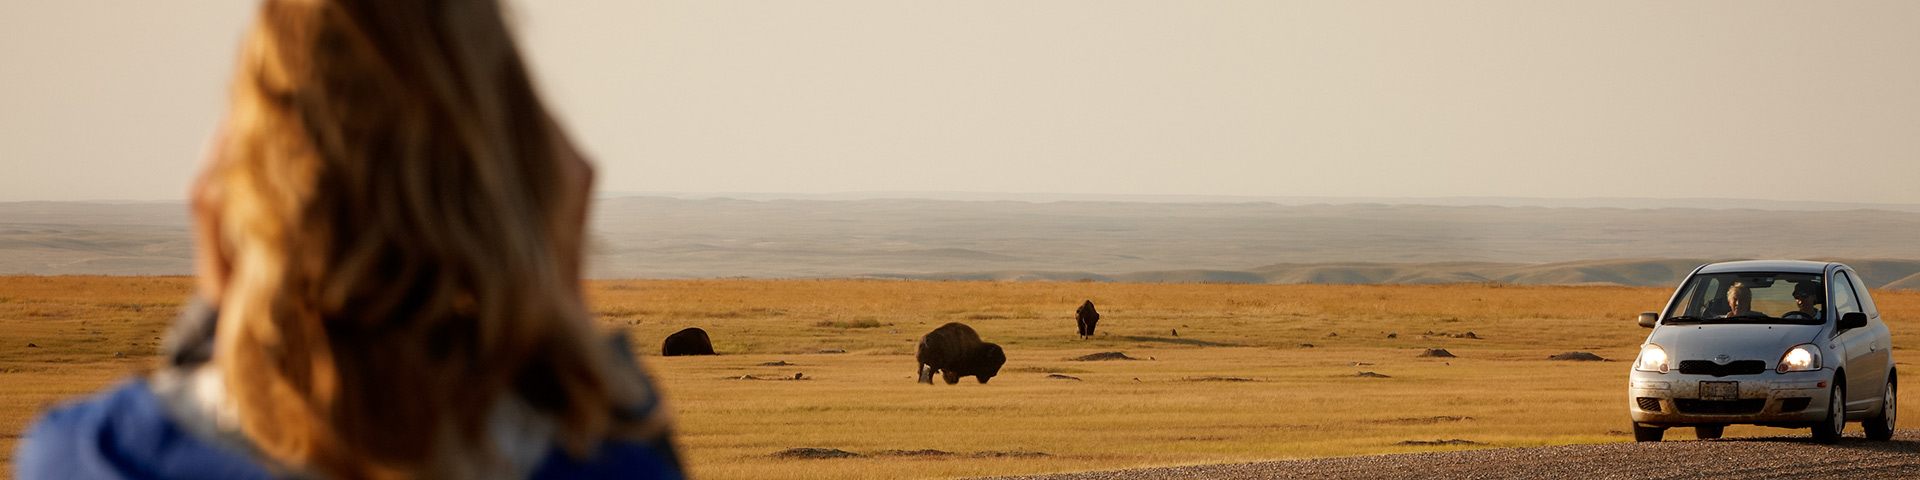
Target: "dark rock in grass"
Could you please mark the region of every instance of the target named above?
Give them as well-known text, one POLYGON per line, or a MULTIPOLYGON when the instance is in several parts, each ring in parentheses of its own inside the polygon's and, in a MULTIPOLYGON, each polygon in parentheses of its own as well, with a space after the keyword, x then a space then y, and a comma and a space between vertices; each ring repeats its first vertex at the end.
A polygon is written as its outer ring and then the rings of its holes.
POLYGON ((29 343, 27 345, 28 348, 38 348, 37 344, 29 343))
POLYGON ((835 349, 837 350, 821 350, 815 353, 820 354, 843 354, 847 352, 845 350, 841 350, 835 349))
POLYGON ((1456 357, 1455 355, 1444 349, 1427 349, 1417 357, 1456 357))
POLYGON ((1393 338, 1397 338, 1397 333, 1388 333, 1386 337, 1387 338, 1391 339, 1393 338))
POLYGON ((1101 352, 1068 359, 1074 361, 1094 361, 1117 360, 1139 360, 1136 358, 1130 357, 1121 352, 1101 352))
POLYGON ((893 449, 879 452, 875 455, 890 456, 947 456, 954 455, 954 453, 932 449, 912 450, 905 450, 893 449))
POLYGON ((1371 378, 1391 378, 1390 376, 1368 371, 1362 371, 1352 375, 1356 377, 1371 378))
POLYGON ((1409 446, 1428 446, 1451 445, 1479 445, 1482 443, 1459 439, 1452 439, 1450 440, 1420 441, 1405 441, 1397 443, 1396 445, 1409 446))
POLYGON ((1076 377, 1058 374, 1050 374, 1044 378, 1051 379, 1056 379, 1069 380, 1080 381, 1081 379, 1076 377))
POLYGON ((976 458, 997 457, 1046 457, 1052 455, 1042 452, 1028 452, 996 451, 988 451, 984 452, 975 452, 972 456, 976 458))
POLYGON ((789 459, 815 459, 838 458, 866 458, 866 455, 835 449, 802 447, 804 448, 793 448, 772 454, 771 457, 789 459))
POLYGON ((758 366, 788 366, 795 365, 790 363, 783 361, 767 362, 758 364, 758 366))
POLYGON ((1587 352, 1576 352, 1569 352, 1553 355, 1548 358, 1552 360, 1587 361, 1605 361, 1605 359, 1597 355, 1587 352))
POLYGON ((1314 348, 1315 346, 1314 344, 1308 343, 1302 343, 1297 345, 1298 347, 1305 348, 1314 348))

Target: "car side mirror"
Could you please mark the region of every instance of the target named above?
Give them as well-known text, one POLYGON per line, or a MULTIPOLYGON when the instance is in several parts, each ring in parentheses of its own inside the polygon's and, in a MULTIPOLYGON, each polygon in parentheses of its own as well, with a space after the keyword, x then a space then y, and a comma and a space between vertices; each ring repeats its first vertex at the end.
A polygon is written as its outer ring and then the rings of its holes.
POLYGON ((1865 327, 1867 324, 1867 316, 1861 312, 1850 312, 1842 315, 1838 324, 1838 328, 1842 330, 1865 327))
POLYGON ((1658 314, 1654 312, 1645 312, 1638 315, 1638 325, 1642 327, 1649 328, 1655 327, 1658 321, 1658 314))

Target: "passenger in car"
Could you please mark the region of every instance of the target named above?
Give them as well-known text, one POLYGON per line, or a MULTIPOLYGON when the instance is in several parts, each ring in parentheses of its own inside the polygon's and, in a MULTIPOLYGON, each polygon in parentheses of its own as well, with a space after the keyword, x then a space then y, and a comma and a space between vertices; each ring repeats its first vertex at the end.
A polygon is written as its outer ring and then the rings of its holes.
POLYGON ((1720 317, 1727 318, 1753 314, 1751 309, 1752 295, 1751 289, 1743 282, 1737 282, 1730 286, 1727 295, 1727 299, 1730 310, 1720 317))

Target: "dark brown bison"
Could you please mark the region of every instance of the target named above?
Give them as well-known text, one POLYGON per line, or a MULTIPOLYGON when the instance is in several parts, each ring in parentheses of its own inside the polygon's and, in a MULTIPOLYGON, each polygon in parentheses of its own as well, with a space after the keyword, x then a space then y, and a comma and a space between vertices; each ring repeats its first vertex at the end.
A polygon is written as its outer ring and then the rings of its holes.
POLYGON ((663 356, 700 355, 715 355, 709 336, 705 331, 699 328, 686 328, 667 337, 663 345, 663 356))
POLYGON ((919 363, 918 382, 932 384, 932 375, 938 371, 947 384, 955 384, 964 376, 976 376, 979 383, 987 383, 989 379, 996 375, 1007 359, 1001 347, 996 344, 982 342, 976 332, 969 326, 959 323, 948 323, 923 336, 918 346, 916 356, 919 363))
POLYGON ((1096 311, 1094 306, 1089 299, 1076 311, 1078 328, 1079 335, 1084 339, 1093 335, 1097 324, 1100 318, 1100 314, 1096 311))

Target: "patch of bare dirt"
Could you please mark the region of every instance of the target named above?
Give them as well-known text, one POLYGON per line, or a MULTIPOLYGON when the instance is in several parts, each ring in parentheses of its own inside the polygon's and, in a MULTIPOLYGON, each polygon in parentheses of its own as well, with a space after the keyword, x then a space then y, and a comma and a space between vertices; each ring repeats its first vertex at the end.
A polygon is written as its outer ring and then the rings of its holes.
POLYGON ((1457 422, 1473 420, 1473 417, 1459 416, 1433 416, 1431 417, 1411 417, 1388 420, 1380 420, 1375 423, 1412 424, 1433 424, 1445 422, 1457 422))
POLYGON ((874 455, 883 456, 949 456, 956 455, 953 453, 934 449, 906 450, 893 449, 879 452, 874 455))
POLYGON ((1139 360, 1139 359, 1128 356, 1121 352, 1101 352, 1068 359, 1074 361, 1096 361, 1119 360, 1139 360))
POLYGON ((977 452, 971 455, 976 458, 1018 457, 1047 457, 1052 455, 1042 452, 1033 452, 1029 451, 1025 452, 1009 451, 987 451, 983 452, 977 452))
POLYGON ((1420 441, 1412 440, 1400 442, 1394 445, 1413 446, 1429 446, 1452 445, 1479 445, 1482 443, 1461 439, 1451 439, 1449 440, 1420 441))
POLYGON ((801 448, 792 448, 769 455, 772 457, 788 459, 816 459, 839 458, 864 458, 866 455, 835 449, 803 447, 801 448))
POLYGON ((1551 360, 1580 361, 1607 361, 1607 360, 1595 354, 1587 352, 1582 352, 1574 351, 1553 355, 1547 358, 1551 360))

